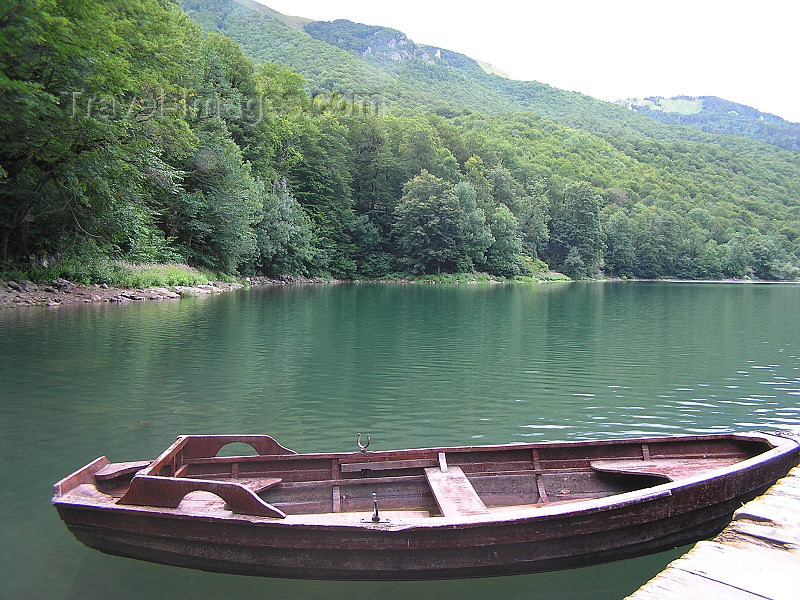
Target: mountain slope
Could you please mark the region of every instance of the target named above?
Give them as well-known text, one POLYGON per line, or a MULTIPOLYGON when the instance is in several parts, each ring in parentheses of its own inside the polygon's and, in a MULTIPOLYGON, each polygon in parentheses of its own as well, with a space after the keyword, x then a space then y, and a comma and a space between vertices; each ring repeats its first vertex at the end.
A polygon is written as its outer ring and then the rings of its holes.
MULTIPOLYGON (((604 102, 579 93, 566 91, 535 81, 518 81, 488 73, 477 61, 464 55, 441 48, 417 44, 395 29, 359 24, 344 19, 330 22, 313 22, 305 25, 304 30, 312 37, 341 49, 410 86, 421 90, 443 102, 453 102, 485 113, 494 114, 517 111, 529 111, 596 134, 615 136, 643 136, 663 141, 684 141, 714 143, 739 151, 747 148, 748 144, 726 136, 712 136, 697 132, 697 128, 666 127, 614 103, 604 102)), ((715 134, 732 134, 770 143, 765 139, 746 135, 732 128, 708 128, 700 131, 715 134)), ((671 125, 690 125, 690 122, 666 122, 671 125)))
POLYGON ((379 94, 397 114, 415 114, 428 109, 449 117, 474 110, 493 115, 527 111, 603 138, 619 150, 640 160, 661 162, 660 167, 681 169, 683 164, 696 163, 698 152, 720 173, 715 179, 733 178, 734 185, 767 201, 796 205, 800 192, 800 156, 761 142, 731 135, 711 135, 691 128, 667 125, 621 106, 539 83, 510 80, 485 72, 475 60, 445 49, 416 44, 401 32, 390 28, 363 25, 344 20, 306 23, 301 31, 277 19, 274 12, 264 7, 254 9, 252 0, 183 0, 184 7, 191 17, 208 31, 223 33, 242 45, 246 54, 257 62, 272 61, 295 70, 306 79, 310 93, 335 90, 360 94, 379 94), (708 151, 707 143, 723 150, 708 151), (736 171, 730 172, 731 164, 737 165, 736 171), (671 156, 672 160, 663 161, 665 155, 671 156))
POLYGON ((303 76, 313 97, 316 93, 336 91, 366 95, 380 92, 386 100, 398 105, 421 106, 434 106, 441 101, 399 81, 392 76, 339 48, 313 38, 297 27, 286 23, 286 18, 278 13, 249 0, 183 0, 183 6, 188 15, 207 32, 222 33, 238 43, 250 59, 257 63, 273 62, 289 68, 303 76))
MULTIPOLYGON (((662 210, 707 241, 726 245, 736 236, 767 236, 791 255, 800 252, 800 154, 736 135, 713 135, 688 127, 665 124, 622 106, 539 83, 509 80, 486 72, 475 59, 445 49, 416 43, 398 30, 345 21, 299 23, 241 0, 183 0, 186 11, 209 32, 223 33, 238 43, 255 63, 273 61, 303 75, 310 94, 333 91, 360 94, 379 94, 394 115, 413 119, 404 123, 396 139, 421 135, 444 161, 452 160, 452 168, 427 167, 455 179, 466 176, 468 158, 479 156, 489 169, 506 167, 521 186, 549 180, 551 198, 574 181, 583 181, 605 196, 607 205, 616 203, 630 215, 662 210)), ((402 180, 398 178, 388 196, 400 197, 402 180)))
POLYGON ((712 96, 691 97, 687 96, 680 96, 671 98, 657 97, 621 100, 617 103, 664 123, 690 127, 704 132, 716 134, 730 134, 764 142, 791 151, 800 152, 800 124, 792 123, 774 115, 762 112, 750 107, 712 96))
POLYGON ((304 20, 300 28, 297 17, 287 17, 250 0, 183 0, 185 11, 208 31, 224 33, 239 43, 255 62, 272 61, 303 74, 312 93, 331 90, 360 94, 379 94, 397 111, 426 108, 456 111, 465 108, 489 114, 528 111, 598 135, 614 137, 645 137, 659 141, 714 143, 737 153, 768 152, 761 144, 735 135, 709 135, 713 133, 735 133, 730 131, 703 132, 695 128, 670 126, 614 103, 604 102, 579 93, 565 91, 539 82, 513 80, 487 72, 478 61, 459 53, 442 48, 417 44, 400 31, 386 27, 365 25, 346 20, 327 22, 304 20))

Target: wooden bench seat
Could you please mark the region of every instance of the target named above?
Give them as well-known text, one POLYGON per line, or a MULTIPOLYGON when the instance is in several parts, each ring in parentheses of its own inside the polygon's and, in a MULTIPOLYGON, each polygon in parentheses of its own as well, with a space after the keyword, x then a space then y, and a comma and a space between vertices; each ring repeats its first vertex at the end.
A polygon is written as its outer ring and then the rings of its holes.
POLYGON ((117 504, 169 508, 178 508, 186 496, 195 492, 206 492, 216 495, 224 501, 228 509, 240 514, 278 518, 285 518, 285 513, 257 496, 252 489, 244 485, 244 479, 240 481, 228 481, 136 475, 133 479, 129 488, 121 498, 117 500, 117 504))
POLYGON ((243 486, 257 494, 278 485, 282 482, 282 478, 239 478, 232 481, 243 486))
POLYGON ((151 464, 151 461, 137 461, 131 462, 111 463, 98 470, 94 475, 96 481, 106 481, 137 472, 151 464))
POLYGON ((661 477, 674 481, 702 474, 715 469, 727 467, 742 461, 744 458, 728 457, 708 458, 652 459, 647 461, 643 460, 601 460, 591 461, 590 466, 595 470, 601 472, 635 475, 648 475, 661 477))
POLYGON ((454 466, 449 466, 446 471, 439 467, 425 468, 425 475, 437 504, 442 515, 448 517, 487 514, 489 511, 460 467, 454 466))

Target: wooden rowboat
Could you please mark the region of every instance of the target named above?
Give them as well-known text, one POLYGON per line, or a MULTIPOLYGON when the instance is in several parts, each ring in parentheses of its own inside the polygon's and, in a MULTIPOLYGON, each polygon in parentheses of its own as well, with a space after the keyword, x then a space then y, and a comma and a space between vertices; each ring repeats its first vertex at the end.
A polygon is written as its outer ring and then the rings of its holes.
POLYGON ((153 462, 111 463, 103 456, 56 484, 53 502, 68 528, 84 544, 107 553, 171 565, 228 573, 283 577, 338 579, 425 579, 488 576, 562 569, 627 558, 676 547, 714 535, 728 523, 734 510, 761 493, 800 461, 800 441, 788 434, 741 434, 381 451, 297 454, 267 436, 182 436, 153 462), (221 449, 231 443, 248 444, 256 455, 219 456, 221 449))

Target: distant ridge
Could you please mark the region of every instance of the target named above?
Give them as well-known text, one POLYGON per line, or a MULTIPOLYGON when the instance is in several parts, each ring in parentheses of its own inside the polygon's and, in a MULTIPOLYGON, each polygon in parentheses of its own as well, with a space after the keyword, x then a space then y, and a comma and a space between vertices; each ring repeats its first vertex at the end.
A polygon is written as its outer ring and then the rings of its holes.
POLYGON ((669 98, 655 96, 643 98, 630 98, 616 102, 639 113, 668 124, 687 126, 707 133, 736 135, 764 142, 778 147, 800 153, 800 124, 787 121, 775 115, 759 111, 754 108, 713 96, 678 96, 669 98))

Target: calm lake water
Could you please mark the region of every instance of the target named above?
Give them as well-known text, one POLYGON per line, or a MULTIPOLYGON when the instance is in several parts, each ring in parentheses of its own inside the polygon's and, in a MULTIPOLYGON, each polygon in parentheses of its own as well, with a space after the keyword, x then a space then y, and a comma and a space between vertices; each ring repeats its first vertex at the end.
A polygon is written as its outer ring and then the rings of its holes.
POLYGON ((255 598, 371 598, 620 599, 634 590, 682 552, 676 551, 608 565, 557 573, 464 581, 392 583, 309 582, 228 576, 167 567, 107 556, 82 546, 67 532, 50 503, 52 483, 102 454, 114 461, 153 458, 183 433, 267 433, 297 452, 354 450, 356 432, 371 433, 372 449, 586 439, 647 435, 800 428, 800 286, 621 283, 497 285, 349 285, 263 288, 177 302, 8 310, 0 312, 0 439, 2 446, 0 545, 0 595, 4 598, 255 598))

